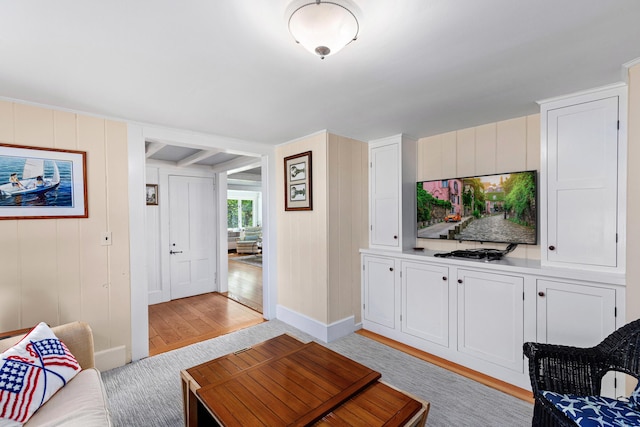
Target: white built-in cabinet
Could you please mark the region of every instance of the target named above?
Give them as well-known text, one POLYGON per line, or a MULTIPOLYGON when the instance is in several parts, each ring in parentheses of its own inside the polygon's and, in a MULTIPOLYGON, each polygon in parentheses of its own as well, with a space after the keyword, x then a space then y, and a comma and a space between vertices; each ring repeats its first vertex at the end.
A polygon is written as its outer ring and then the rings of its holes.
MULTIPOLYGON (((593 346, 625 323, 626 120, 627 90, 626 85, 615 85, 583 93, 541 102, 541 163, 539 192, 541 261, 508 257, 491 262, 435 257, 435 251, 413 251, 416 240, 415 203, 416 142, 401 135, 370 142, 370 242, 369 249, 362 249, 362 325, 366 329, 523 388, 531 387, 522 345, 528 341, 579 346, 593 346)), ((617 396, 612 374, 602 380, 605 395, 617 396)))
POLYGON ((524 341, 524 278, 520 276, 505 275, 459 268, 457 276, 457 325, 458 351, 472 357, 482 359, 520 373, 523 367, 522 348, 524 341))
POLYGON ((586 288, 583 283, 544 279, 538 279, 537 284, 537 340, 541 342, 582 347, 594 346, 615 330, 617 310, 616 305, 616 290, 609 287, 590 286, 586 288))
POLYGON ((387 257, 382 257, 370 256, 363 259, 363 280, 368 284, 363 290, 362 300, 363 302, 363 317, 368 321, 385 328, 395 329, 396 325, 396 283, 395 260, 387 257))
MULTIPOLYGON (((596 345, 616 329, 617 311, 616 290, 610 287, 601 286, 585 286, 581 283, 577 282, 543 279, 538 279, 537 284, 537 341, 552 344, 559 344, 580 347, 590 347, 596 345)), ((602 394, 612 397, 616 397, 616 379, 614 373, 609 373, 602 379, 602 394)))
POLYGON ((401 317, 400 328, 403 333, 446 347, 449 343, 449 273, 447 267, 424 263, 401 261, 401 317))
MULTIPOLYGON (((527 362, 521 350, 525 342, 532 341, 581 346, 593 346, 624 323, 624 305, 625 291, 623 277, 604 274, 543 269, 538 261, 510 259, 489 262, 435 257, 432 251, 383 252, 375 250, 361 250, 363 274, 362 273, 363 328, 523 388, 530 389, 527 362)), ((608 395, 614 396, 612 376, 602 384, 608 395)))
POLYGON ((546 213, 541 223, 542 265, 619 272, 624 271, 624 245, 626 158, 626 86, 620 85, 577 95, 541 102, 541 212, 546 213))
POLYGON ((416 165, 415 157, 416 147, 416 140, 404 135, 399 135, 369 142, 369 181, 370 207, 369 211, 370 234, 369 247, 387 250, 400 250, 415 246, 415 234, 416 222, 415 217, 416 165))

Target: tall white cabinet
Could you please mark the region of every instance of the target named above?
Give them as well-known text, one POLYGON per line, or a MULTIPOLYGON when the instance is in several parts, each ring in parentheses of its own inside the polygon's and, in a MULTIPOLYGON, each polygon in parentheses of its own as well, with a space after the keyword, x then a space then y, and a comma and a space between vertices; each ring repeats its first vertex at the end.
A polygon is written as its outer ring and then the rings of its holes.
POLYGON ((626 177, 625 157, 626 151, 626 86, 615 86, 573 96, 541 102, 541 197, 541 210, 542 214, 541 233, 542 265, 617 272, 624 272, 625 181, 626 177))
POLYGON ((369 178, 370 208, 369 213, 370 232, 369 247, 387 250, 401 250, 415 246, 415 229, 417 228, 415 207, 416 177, 416 140, 404 135, 398 135, 369 142, 369 178))

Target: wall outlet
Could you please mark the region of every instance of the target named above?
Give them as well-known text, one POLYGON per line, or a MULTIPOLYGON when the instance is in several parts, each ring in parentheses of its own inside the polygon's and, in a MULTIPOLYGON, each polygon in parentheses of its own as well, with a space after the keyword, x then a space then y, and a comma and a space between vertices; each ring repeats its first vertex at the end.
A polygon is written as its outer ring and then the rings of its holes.
POLYGON ((110 232, 105 232, 101 233, 101 245, 104 246, 110 246, 112 243, 112 233, 110 232))

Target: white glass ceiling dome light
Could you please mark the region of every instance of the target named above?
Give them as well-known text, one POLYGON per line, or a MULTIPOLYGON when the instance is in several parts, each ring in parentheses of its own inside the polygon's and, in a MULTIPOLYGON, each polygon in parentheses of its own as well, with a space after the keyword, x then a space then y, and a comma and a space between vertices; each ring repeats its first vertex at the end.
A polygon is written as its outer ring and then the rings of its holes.
POLYGON ((309 51, 317 55, 322 59, 336 53, 357 38, 359 30, 358 20, 350 10, 335 2, 318 0, 301 6, 294 10, 289 19, 289 30, 295 40, 309 51))

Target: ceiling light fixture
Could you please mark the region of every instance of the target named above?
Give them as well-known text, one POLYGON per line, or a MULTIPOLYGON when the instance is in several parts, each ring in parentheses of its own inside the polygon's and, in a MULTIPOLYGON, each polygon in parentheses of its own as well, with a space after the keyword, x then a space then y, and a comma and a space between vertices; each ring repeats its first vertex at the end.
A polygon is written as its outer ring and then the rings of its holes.
POLYGON ((336 2, 316 0, 301 6, 294 10, 289 19, 289 30, 295 40, 309 51, 319 56, 322 60, 327 56, 335 54, 351 42, 357 39, 359 28, 358 20, 350 10, 336 2))

